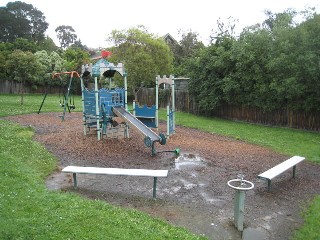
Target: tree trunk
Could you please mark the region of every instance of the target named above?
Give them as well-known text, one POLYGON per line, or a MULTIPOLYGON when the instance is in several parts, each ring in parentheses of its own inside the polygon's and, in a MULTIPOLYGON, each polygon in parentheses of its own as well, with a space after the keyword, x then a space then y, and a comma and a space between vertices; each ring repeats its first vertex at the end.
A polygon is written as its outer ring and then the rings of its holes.
POLYGON ((20 86, 21 98, 21 105, 25 104, 24 103, 24 89, 25 81, 24 78, 21 82, 20 86))

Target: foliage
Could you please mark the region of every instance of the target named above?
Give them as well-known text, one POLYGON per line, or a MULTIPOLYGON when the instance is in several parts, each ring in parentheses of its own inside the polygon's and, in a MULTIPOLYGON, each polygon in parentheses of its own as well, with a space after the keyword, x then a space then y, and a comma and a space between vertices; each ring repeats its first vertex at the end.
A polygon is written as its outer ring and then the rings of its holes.
POLYGON ((52 70, 51 61, 48 54, 45 50, 41 50, 43 51, 39 51, 34 54, 40 66, 42 72, 45 73, 50 73, 52 70))
POLYGON ((226 38, 235 38, 235 31, 236 23, 239 21, 231 17, 229 17, 228 16, 226 24, 220 17, 217 21, 217 30, 214 31, 210 36, 210 43, 213 44, 218 43, 218 44, 226 38))
POLYGON ((24 38, 32 41, 36 43, 44 39, 44 34, 48 27, 48 24, 45 20, 43 13, 36 8, 34 8, 32 4, 28 4, 20 1, 16 1, 7 3, 6 7, 0 7, 0 33, 1 31, 0 40, 2 42, 14 42, 16 38, 24 38))
POLYGON ((41 66, 36 59, 36 57, 30 52, 24 52, 20 50, 15 50, 9 55, 7 60, 6 62, 7 72, 8 74, 12 79, 21 83, 21 90, 20 88, 21 96, 21 106, 23 103, 23 99, 25 83, 28 82, 32 84, 39 74, 42 71, 41 66))
POLYGON ((155 36, 147 32, 148 31, 142 26, 121 31, 113 30, 108 40, 112 42, 116 45, 112 50, 113 54, 110 60, 114 62, 124 62, 128 75, 128 89, 131 90, 131 94, 135 94, 139 87, 143 86, 150 87, 155 86, 155 77, 158 75, 169 75, 172 71, 172 66, 173 56, 168 46, 163 39, 155 36))
POLYGON ((62 72, 64 68, 65 62, 65 60, 56 52, 51 52, 49 56, 51 62, 50 62, 52 67, 52 71, 55 72, 62 72))
POLYGON ((7 75, 6 74, 6 61, 7 55, 4 53, 6 52, 0 51, 0 79, 5 79, 7 75))
POLYGON ((58 48, 54 42, 51 38, 47 36, 48 37, 46 37, 40 42, 38 44, 39 49, 44 50, 50 53, 58 50, 58 48))
POLYGON ((73 27, 66 25, 61 25, 56 28, 55 31, 59 40, 61 48, 65 49, 77 40, 77 36, 75 33, 75 29, 74 31, 73 27))
POLYGON ((35 53, 38 49, 38 46, 33 42, 24 38, 17 38, 13 43, 12 47, 14 51, 15 50, 20 50, 22 51, 35 53))
POLYGON ((39 51, 34 54, 38 63, 39 63, 39 79, 38 84, 42 85, 46 82, 45 80, 51 81, 52 72, 61 72, 64 66, 65 61, 55 52, 52 52, 50 55, 44 50, 40 51, 39 51))
POLYGON ((198 33, 190 31, 186 32, 179 31, 180 36, 181 34, 181 39, 178 43, 169 45, 174 55, 174 75, 177 76, 187 76, 189 75, 189 71, 187 67, 185 65, 188 60, 196 55, 198 51, 204 48, 204 44, 200 41, 198 39, 198 33))
POLYGON ((238 38, 233 37, 230 31, 224 30, 224 25, 221 25, 221 33, 217 35, 214 42, 209 46, 203 49, 185 62, 185 69, 188 69, 191 79, 189 83, 189 90, 193 94, 200 109, 200 113, 208 115, 214 114, 216 108, 226 103, 232 105, 256 107, 266 112, 285 109, 306 111, 315 113, 320 112, 320 73, 319 64, 320 58, 319 54, 320 42, 320 16, 316 14, 308 14, 304 21, 297 23, 293 20, 298 14, 290 9, 282 13, 274 14, 267 11, 267 18, 263 23, 245 28, 238 38))
POLYGON ((87 46, 82 44, 81 40, 79 39, 80 40, 75 40, 74 43, 69 47, 71 48, 80 49, 87 52, 91 52, 91 51, 87 46))
POLYGON ((64 70, 71 71, 76 71, 81 72, 81 66, 84 64, 89 62, 90 61, 88 52, 81 49, 82 48, 74 47, 70 47, 64 51, 63 55, 63 59, 66 61, 65 66, 66 69, 64 70))
POLYGON ((189 59, 186 66, 190 71, 190 75, 191 79, 189 82, 189 90, 192 96, 193 94, 196 101, 199 105, 199 109, 203 114, 208 115, 213 112, 215 108, 221 105, 223 101, 223 87, 224 81, 225 76, 228 71, 232 72, 235 64, 231 57, 231 53, 230 50, 232 46, 234 40, 226 38, 218 44, 212 45, 200 51, 193 61, 193 59, 189 59))

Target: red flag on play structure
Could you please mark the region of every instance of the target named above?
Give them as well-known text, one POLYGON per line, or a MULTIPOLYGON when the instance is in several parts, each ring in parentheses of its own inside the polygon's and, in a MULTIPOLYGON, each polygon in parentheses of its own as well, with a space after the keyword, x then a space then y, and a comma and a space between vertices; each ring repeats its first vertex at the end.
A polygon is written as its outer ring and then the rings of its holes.
POLYGON ((111 56, 113 54, 109 51, 104 51, 104 50, 101 52, 102 58, 106 58, 111 56))

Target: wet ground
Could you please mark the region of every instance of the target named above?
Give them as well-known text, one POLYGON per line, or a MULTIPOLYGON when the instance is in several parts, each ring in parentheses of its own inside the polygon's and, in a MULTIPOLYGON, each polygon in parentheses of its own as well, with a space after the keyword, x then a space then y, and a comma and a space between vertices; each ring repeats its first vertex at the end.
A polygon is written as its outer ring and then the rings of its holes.
MULTIPOLYGON (((35 128, 35 140, 40 142, 60 160, 60 166, 56 173, 49 177, 47 183, 48 187, 55 190, 74 191, 94 199, 101 199, 116 205, 140 210, 178 226, 182 226, 197 234, 206 236, 210 239, 241 239, 241 233, 237 231, 233 223, 235 190, 228 187, 227 182, 231 179, 237 178, 238 174, 245 174, 245 179, 254 183, 255 188, 246 192, 244 224, 245 230, 243 234, 245 239, 268 239, 281 240, 290 239, 294 230, 302 224, 301 212, 312 197, 320 192, 320 166, 305 161, 297 166, 297 178, 291 179, 292 172, 288 171, 273 181, 273 192, 267 192, 266 183, 257 179, 257 175, 291 156, 285 156, 264 148, 237 140, 182 127, 177 127, 176 134, 168 140, 166 146, 156 145, 157 150, 173 150, 177 148, 181 149, 180 157, 170 152, 160 153, 152 158, 150 149, 143 145, 143 136, 131 127, 129 139, 103 139, 98 142, 94 131, 84 137, 82 124, 81 113, 73 113, 68 115, 63 123, 56 113, 38 114, 11 117, 7 119, 35 128), (158 178, 157 191, 157 200, 152 199, 153 178, 148 177, 90 175, 78 175, 78 190, 73 189, 72 178, 70 174, 61 173, 61 169, 69 165, 103 167, 154 169, 169 169, 168 178, 158 178)), ((161 130, 165 131, 164 124, 161 130)))

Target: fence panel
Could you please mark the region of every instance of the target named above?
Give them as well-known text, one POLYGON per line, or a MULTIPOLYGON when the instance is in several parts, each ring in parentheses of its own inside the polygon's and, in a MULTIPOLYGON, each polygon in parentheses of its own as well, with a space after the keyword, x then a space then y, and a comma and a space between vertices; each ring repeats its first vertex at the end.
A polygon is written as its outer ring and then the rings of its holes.
MULTIPOLYGON (((315 131, 320 131, 320 113, 307 113, 303 111, 295 111, 288 109, 266 112, 258 108, 253 107, 223 104, 224 105, 216 109, 214 116, 225 119, 240 121, 242 121, 259 124, 294 128, 315 131)), ((199 114, 198 108, 192 96, 190 96, 189 92, 184 90, 175 90, 175 96, 176 110, 179 111, 195 114, 199 114)), ((139 104, 148 104, 152 105, 155 104, 155 89, 150 88, 148 89, 142 89, 139 91, 138 98, 139 104)), ((170 103, 170 95, 165 95, 160 92, 160 95, 165 96, 160 99, 159 107, 164 108, 170 103)), ((164 89, 159 91, 165 91, 164 89)))

